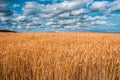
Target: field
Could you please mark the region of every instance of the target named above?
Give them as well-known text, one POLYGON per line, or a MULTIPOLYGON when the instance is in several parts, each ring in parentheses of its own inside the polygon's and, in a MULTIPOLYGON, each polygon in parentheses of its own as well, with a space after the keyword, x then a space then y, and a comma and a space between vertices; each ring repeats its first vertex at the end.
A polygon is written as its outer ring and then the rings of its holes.
POLYGON ((120 80, 120 34, 102 33, 0 33, 0 80, 120 80))

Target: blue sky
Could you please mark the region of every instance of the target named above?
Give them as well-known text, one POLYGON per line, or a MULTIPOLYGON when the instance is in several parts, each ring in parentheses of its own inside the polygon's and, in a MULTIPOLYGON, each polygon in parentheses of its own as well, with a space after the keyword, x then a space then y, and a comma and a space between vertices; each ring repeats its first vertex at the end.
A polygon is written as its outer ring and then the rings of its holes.
POLYGON ((0 0, 0 29, 12 29, 18 31, 40 32, 50 31, 61 32, 78 32, 82 31, 93 32, 116 32, 120 33, 120 0, 0 0))

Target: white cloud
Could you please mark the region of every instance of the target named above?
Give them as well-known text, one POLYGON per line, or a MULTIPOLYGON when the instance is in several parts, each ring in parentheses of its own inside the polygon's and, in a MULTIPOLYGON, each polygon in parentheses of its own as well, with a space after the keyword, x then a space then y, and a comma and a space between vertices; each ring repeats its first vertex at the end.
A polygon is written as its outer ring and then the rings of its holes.
POLYGON ((62 13, 64 14, 60 14, 59 17, 62 18, 66 18, 70 17, 70 14, 68 13, 62 13))
MULTIPOLYGON (((84 28, 88 29, 92 26, 100 25, 104 25, 109 26, 114 25, 114 21, 112 24, 109 18, 116 20, 117 17, 110 17, 113 15, 110 15, 109 11, 119 11, 120 7, 119 5, 120 0, 116 0, 116 1, 110 3, 109 1, 97 1, 93 2, 93 0, 64 0, 63 2, 59 3, 54 3, 58 0, 39 0, 42 1, 49 1, 53 2, 53 4, 43 5, 45 4, 40 4, 34 1, 32 1, 26 2, 22 9, 23 13, 22 14, 18 14, 16 11, 12 16, 10 14, 11 12, 8 6, 5 2, 5 1, 0 0, 3 4, 0 3, 0 23, 4 24, 2 25, 13 26, 18 26, 18 28, 29 29, 37 27, 37 28, 60 29, 77 29, 81 27, 86 27, 84 28), (7 16, 9 12, 9 17, 4 17, 6 14, 7 16), (98 15, 101 14, 103 15, 98 15), (107 12, 107 16, 106 14, 107 12), (92 5, 89 5, 90 4, 92 5)), ((20 5, 18 4, 14 4, 13 7, 20 7, 20 5)), ((9 0, 5 0, 7 1, 9 0)))
POLYGON ((5 22, 10 19, 7 17, 0 17, 2 22, 5 22))
POLYGON ((43 9, 45 8, 44 5, 39 4, 35 2, 26 2, 26 3, 22 10, 23 10, 23 14, 28 15, 30 15, 34 16, 38 15, 42 10, 43 9))
POLYGON ((77 10, 74 10, 70 13, 75 16, 80 15, 82 15, 87 13, 89 12, 85 9, 81 9, 77 10))
MULTIPOLYGON (((88 27, 86 26, 95 25, 95 23, 101 24, 105 23, 104 22, 100 22, 99 20, 104 18, 106 17, 99 17, 101 16, 93 17, 88 17, 90 16, 85 17, 85 15, 86 15, 91 11, 89 11, 83 7, 87 7, 88 4, 92 2, 92 0, 85 0, 81 2, 81 0, 67 0, 69 1, 65 1, 61 3, 57 3, 49 5, 42 5, 38 3, 34 2, 27 2, 23 8, 23 11, 24 15, 22 16, 17 17, 17 18, 15 19, 19 21, 18 25, 19 23, 22 27, 24 26, 28 26, 25 28, 31 28, 29 27, 33 28, 33 26, 45 26, 43 27, 48 26, 50 26, 56 28, 54 27, 59 28, 66 28, 71 27, 71 28, 75 27, 77 28, 83 26, 88 27), (33 17, 37 16, 38 19, 37 20, 33 17), (94 21, 95 19, 97 21, 95 22, 94 21), (27 20, 30 19, 29 21, 27 20), (23 22, 20 21, 25 21, 23 22), (26 25, 25 23, 26 21, 26 25), (94 24, 92 23, 94 22, 94 24)), ((101 8, 101 6, 105 8, 105 7, 107 4, 107 2, 105 1, 101 3, 99 4, 101 5, 97 5, 97 6, 95 5, 99 3, 94 3, 91 8, 94 8, 92 7, 99 9, 97 8, 101 8)))
POLYGON ((87 19, 86 20, 96 21, 97 20, 106 20, 108 18, 105 16, 94 16, 96 17, 87 16, 87 19))
POLYGON ((92 11, 93 12, 97 13, 97 12, 106 14, 107 16, 109 13, 109 8, 108 10, 109 1, 95 1, 97 2, 93 2, 93 3, 90 7, 90 8, 92 11))
POLYGON ((14 4, 13 7, 16 8, 22 6, 19 4, 14 4))
POLYGON ((98 2, 94 2, 91 7, 91 9, 99 9, 97 10, 102 9, 106 8, 109 3, 108 1, 101 1, 103 2, 100 1, 98 2))
POLYGON ((115 1, 109 4, 110 10, 113 11, 119 11, 120 13, 120 0, 115 0, 115 1))
POLYGON ((26 18, 26 16, 21 15, 23 16, 19 16, 15 19, 18 23, 20 21, 24 21, 26 18))
MULTIPOLYGON (((73 20, 69 18, 73 16, 70 16, 71 12, 71 11, 75 11, 77 9, 81 8, 85 6, 87 6, 87 4, 92 0, 86 0, 81 2, 80 0, 76 0, 74 1, 65 1, 61 3, 57 3, 49 5, 43 5, 36 2, 26 2, 25 6, 22 8, 23 12, 23 15, 17 15, 19 16, 15 18, 16 21, 18 25, 22 26, 20 27, 28 26, 30 26, 26 28, 28 28, 35 26, 39 26, 43 25, 42 26, 48 25, 55 26, 53 25, 58 26, 59 26, 59 27, 64 25, 66 24, 68 25, 76 22, 76 20, 73 20), (35 17, 38 17, 37 21, 36 19, 35 21, 35 17), (66 18, 68 18, 68 20, 63 20, 66 18), (55 19, 51 21, 50 19, 55 19)), ((81 10, 78 12, 84 13, 85 10, 81 10)))
POLYGON ((71 19, 67 20, 60 20, 59 19, 58 24, 62 25, 67 24, 73 24, 77 21, 76 20, 72 20, 71 19))
POLYGON ((57 2, 57 0, 38 0, 41 1, 48 1, 57 2))

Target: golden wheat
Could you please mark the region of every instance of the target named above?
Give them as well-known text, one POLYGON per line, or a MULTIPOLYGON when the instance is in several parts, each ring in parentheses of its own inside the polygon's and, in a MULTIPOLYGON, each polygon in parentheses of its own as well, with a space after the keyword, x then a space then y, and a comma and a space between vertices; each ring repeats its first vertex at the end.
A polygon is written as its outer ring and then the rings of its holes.
POLYGON ((120 80, 120 34, 116 34, 96 33, 0 33, 0 80, 120 80))

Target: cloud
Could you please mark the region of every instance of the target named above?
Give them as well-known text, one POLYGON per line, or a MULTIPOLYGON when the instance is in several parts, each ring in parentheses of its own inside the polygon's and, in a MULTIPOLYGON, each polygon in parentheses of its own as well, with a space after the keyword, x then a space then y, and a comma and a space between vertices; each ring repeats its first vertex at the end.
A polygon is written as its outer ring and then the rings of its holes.
POLYGON ((14 4, 13 7, 16 8, 22 6, 19 4, 14 4))
POLYGON ((21 27, 22 28, 32 28, 36 26, 39 27, 50 27, 50 26, 54 28, 69 28, 69 30, 71 26, 72 30, 74 26, 74 28, 85 27, 97 25, 101 25, 109 23, 105 20, 107 20, 107 17, 103 16, 104 17, 99 16, 91 17, 93 16, 89 16, 87 15, 92 13, 90 12, 93 10, 98 10, 99 12, 103 12, 101 11, 106 10, 107 6, 110 3, 107 1, 98 2, 94 2, 91 0, 83 0, 85 1, 77 0, 67 0, 61 3, 57 3, 46 5, 40 4, 36 2, 26 2, 26 3, 22 10, 23 10, 23 15, 17 17, 15 20, 18 20, 16 21, 21 27), (90 5, 91 3, 92 2, 93 2, 89 9, 87 9, 89 3, 90 5), (37 20, 36 18, 37 16, 37 20))
POLYGON ((88 10, 84 9, 80 8, 82 9, 74 10, 71 12, 71 15, 75 16, 87 14, 88 12, 88 10))
POLYGON ((116 0, 110 4, 109 5, 111 12, 116 11, 120 12, 120 0, 116 0))
POLYGON ((16 19, 16 21, 21 22, 19 21, 24 21, 26 18, 26 16, 18 16, 16 19))
MULTIPOLYGON (((117 26, 115 25, 118 20, 118 17, 111 14, 111 12, 118 11, 120 10, 119 4, 120 0, 113 1, 113 2, 106 1, 102 1, 84 0, 67 0, 61 1, 59 4, 57 0, 39 0, 42 1, 50 1, 54 3, 50 4, 41 4, 36 1, 32 1, 26 2, 22 8, 22 13, 20 13, 14 12, 12 15, 12 13, 8 7, 8 4, 5 2, 9 2, 11 0, 4 0, 6 1, 0 0, 1 1, 0 6, 0 23, 1 23, 6 26, 11 26, 13 29, 16 25, 18 29, 26 29, 26 30, 34 28, 40 29, 44 28, 46 30, 50 29, 53 30, 73 30, 84 29, 82 28, 88 29, 95 26, 107 26, 111 27, 112 26, 117 26), (113 18, 114 20, 114 21, 112 20, 113 18)), ((13 7, 15 8, 21 6, 18 4, 14 4, 13 7)))
POLYGON ((0 0, 0 3, 5 3, 10 1, 12 0, 0 0))
POLYGON ((70 17, 70 13, 64 13, 62 14, 61 14, 57 17, 62 18, 69 18, 70 17))
POLYGON ((106 8, 109 3, 108 1, 101 1, 103 2, 99 1, 97 1, 92 4, 91 9, 102 9, 106 8))
POLYGON ((39 14, 41 9, 45 6, 43 5, 41 5, 35 2, 26 2, 26 3, 22 10, 23 10, 23 14, 28 15, 37 16, 37 14, 39 14))
POLYGON ((8 16, 12 15, 12 12, 9 8, 7 2, 10 0, 3 0, 5 1, 1 0, 0 1, 0 16, 8 16))
POLYGON ((90 7, 90 8, 92 11, 93 12, 98 12, 106 14, 109 13, 108 7, 109 3, 109 1, 97 1, 93 2, 93 3, 90 7))
POLYGON ((41 1, 50 1, 54 3, 58 1, 56 0, 38 0, 41 1))
POLYGON ((9 9, 9 5, 7 3, 11 0, 0 0, 0 23, 2 26, 9 27, 10 28, 12 24, 11 25, 12 22, 10 16, 12 15, 12 11, 9 9))
MULTIPOLYGON (((76 9, 81 9, 78 12, 80 14, 86 13, 85 12, 85 10, 79 8, 81 8, 87 6, 87 5, 90 1, 91 0, 86 0, 82 2, 78 0, 74 0, 76 1, 65 1, 61 3, 57 3, 49 5, 45 5, 41 4, 38 3, 33 1, 34 2, 26 2, 24 7, 22 8, 23 12, 23 15, 19 15, 16 17, 15 17, 14 21, 19 25, 21 25, 18 27, 23 28, 28 28, 28 27, 25 26, 29 26, 29 29, 30 28, 34 26, 40 27, 45 26, 54 26, 58 27, 57 26, 61 27, 65 25, 69 25, 76 22, 76 20, 74 20, 70 19, 74 16, 71 15, 73 15, 73 11, 78 10, 76 9), (34 18, 38 18, 37 20, 34 18)), ((77 14, 77 12, 75 13, 77 14)))

